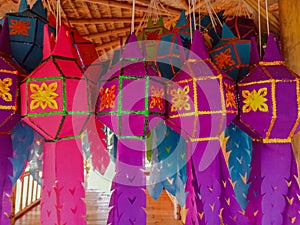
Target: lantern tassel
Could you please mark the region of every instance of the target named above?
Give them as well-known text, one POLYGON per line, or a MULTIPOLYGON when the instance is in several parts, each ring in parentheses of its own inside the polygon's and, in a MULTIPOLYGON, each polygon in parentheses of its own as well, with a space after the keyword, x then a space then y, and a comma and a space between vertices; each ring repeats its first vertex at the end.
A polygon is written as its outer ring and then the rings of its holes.
POLYGON ((108 219, 107 224, 116 225, 146 225, 146 214, 144 210, 146 206, 146 196, 144 191, 145 187, 146 179, 144 172, 142 170, 144 166, 143 165, 145 144, 143 140, 125 139, 119 139, 118 144, 118 150, 116 170, 116 174, 114 178, 112 189, 113 193, 111 197, 110 206, 112 206, 108 219))
MULTIPOLYGON (((297 181, 296 182, 297 173, 293 151, 290 143, 279 143, 266 144, 258 142, 253 144, 256 149, 255 153, 260 151, 260 163, 254 165, 256 166, 260 165, 262 181, 260 187, 253 188, 250 190, 261 189, 261 196, 257 195, 256 200, 253 193, 250 192, 250 199, 248 200, 253 202, 247 207, 246 214, 254 221, 256 215, 261 209, 261 214, 256 220, 256 224, 279 224, 277 225, 295 224, 299 224, 299 216, 298 212, 299 202, 298 195, 299 197, 299 187, 297 181), (252 209, 254 202, 262 208, 252 209)), ((260 174, 254 174, 254 176, 258 176, 260 174)), ((260 171, 253 171, 254 173, 260 171)), ((257 158, 257 155, 253 156, 257 158)))
POLYGON ((230 181, 229 171, 225 162, 220 145, 219 140, 216 140, 208 142, 204 141, 196 143, 195 149, 193 155, 193 160, 195 168, 195 172, 197 180, 199 187, 199 197, 200 195, 203 203, 203 212, 198 213, 204 213, 205 217, 205 224, 210 225, 218 225, 223 223, 230 225, 249 225, 247 218, 241 214, 242 210, 237 201, 235 197, 234 191, 230 181), (219 148, 217 155, 212 159, 212 163, 207 167, 203 169, 200 167, 203 156, 208 147, 211 149, 211 147, 219 148))
POLYGON ((11 215, 12 211, 11 196, 12 198, 12 182, 10 178, 11 177, 13 176, 13 168, 10 159, 13 155, 12 143, 10 135, 6 134, 8 135, 0 135, 0 142, 2 147, 0 153, 0 203, 0 208, 1 216, 0 225, 11 225, 9 216, 11 215))
POLYGON ((43 181, 41 207, 41 225, 68 224, 85 225, 86 223, 84 216, 86 215, 86 208, 83 199, 85 195, 83 184, 84 178, 83 158, 82 153, 79 149, 80 144, 76 142, 76 139, 71 139, 67 140, 61 140, 57 142, 45 142, 43 173, 43 181))

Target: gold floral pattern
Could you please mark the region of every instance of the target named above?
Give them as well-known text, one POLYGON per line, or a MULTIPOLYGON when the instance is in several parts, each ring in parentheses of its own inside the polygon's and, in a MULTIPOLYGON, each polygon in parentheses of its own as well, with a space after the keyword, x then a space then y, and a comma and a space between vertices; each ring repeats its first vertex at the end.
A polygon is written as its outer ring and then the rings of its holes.
POLYGON ((2 81, 0 78, 0 96, 3 100, 7 102, 11 102, 12 100, 12 96, 10 92, 10 88, 12 84, 12 78, 4 78, 2 81))
POLYGON ((185 86, 183 89, 181 88, 171 90, 170 94, 174 97, 171 100, 173 104, 171 108, 172 113, 173 112, 179 110, 185 109, 186 110, 190 110, 190 105, 188 102, 189 98, 188 94, 190 90, 190 88, 189 86, 185 86))
POLYGON ((235 87, 234 85, 230 85, 226 83, 224 84, 225 86, 225 90, 226 94, 225 92, 226 103, 225 101, 226 107, 231 107, 236 109, 237 107, 235 96, 234 91, 235 93, 235 87))
POLYGON ((221 69, 225 69, 234 65, 235 63, 235 62, 232 58, 231 54, 231 50, 232 49, 228 48, 223 52, 220 52, 220 54, 217 54, 213 56, 213 59, 218 67, 221 69))
POLYGON ((160 89, 153 86, 151 86, 151 96, 150 109, 152 109, 156 107, 161 110, 165 109, 164 108, 163 102, 164 90, 162 88, 160 89))
POLYGON ((254 90, 251 92, 248 90, 243 90, 242 93, 242 97, 244 98, 243 102, 244 104, 242 108, 242 111, 245 113, 252 111, 256 112, 257 110, 263 112, 268 112, 268 105, 266 104, 267 98, 264 97, 267 95, 267 88, 260 88, 258 91, 254 90))
POLYGON ((30 21, 14 20, 13 18, 11 21, 11 25, 8 27, 12 30, 10 30, 10 35, 18 35, 29 36, 28 30, 29 32, 30 28, 30 21))
POLYGON ((30 109, 33 110, 38 109, 40 106, 44 111, 48 106, 48 108, 53 109, 58 109, 58 105, 56 100, 55 100, 59 95, 54 91, 56 91, 58 87, 58 83, 56 82, 51 83, 48 85, 44 82, 43 82, 40 87, 38 84, 31 83, 30 85, 30 89, 31 93, 30 97, 32 100, 30 104, 30 109))
POLYGON ((100 90, 100 106, 99 110, 102 111, 107 108, 114 108, 115 106, 114 102, 116 97, 115 93, 116 87, 116 85, 111 86, 113 87, 107 88, 103 88, 103 86, 100 90))

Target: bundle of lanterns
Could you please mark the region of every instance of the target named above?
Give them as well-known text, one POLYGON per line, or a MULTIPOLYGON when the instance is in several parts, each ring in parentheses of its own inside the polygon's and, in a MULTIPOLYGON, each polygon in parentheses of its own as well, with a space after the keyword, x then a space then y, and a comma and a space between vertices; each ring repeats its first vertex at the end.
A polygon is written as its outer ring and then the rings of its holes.
MULTIPOLYGON (((10 136, 12 130, 21 119, 45 138, 44 148, 43 181, 41 208, 41 221, 42 225, 65 224, 86 224, 85 217, 83 160, 81 136, 85 128, 94 133, 91 137, 99 136, 104 139, 103 126, 107 126, 118 136, 116 168, 116 174, 112 183, 111 209, 107 223, 117 225, 146 225, 146 202, 145 141, 152 129, 168 125, 166 136, 176 132, 176 141, 185 139, 187 146, 181 146, 180 154, 172 159, 184 161, 187 165, 186 169, 172 161, 172 166, 180 171, 175 184, 171 182, 151 189, 152 195, 158 197, 166 184, 188 210, 185 224, 190 225, 241 225, 274 224, 283 225, 299 223, 300 192, 297 180, 297 167, 291 146, 292 137, 299 130, 300 116, 300 78, 287 68, 279 52, 274 36, 270 34, 263 60, 259 62, 250 56, 256 47, 250 39, 255 33, 253 21, 237 18, 229 22, 229 26, 235 28, 236 38, 227 26, 223 25, 222 38, 208 52, 203 35, 197 30, 190 31, 190 25, 183 12, 173 30, 167 31, 160 19, 155 27, 149 19, 148 27, 137 37, 152 41, 145 44, 132 33, 117 63, 106 74, 101 69, 101 64, 92 43, 82 38, 76 30, 60 25, 55 45, 51 47, 49 30, 53 33, 53 28, 47 25, 46 15, 39 0, 30 10, 25 1, 21 1, 19 13, 9 13, 3 25, 0 37, 0 138, 3 145, 1 152, 0 200, 1 224, 9 224, 10 205, 12 165, 9 159, 14 156, 10 136), (230 136, 234 130, 239 140, 230 139, 230 146, 225 139, 221 143, 219 138, 231 122, 230 131, 224 132, 230 136), (242 149, 239 142, 243 136, 247 146, 242 149), (253 151, 251 156, 251 141, 253 141, 253 151), (97 131, 91 131, 94 123, 97 131), (230 148, 222 151, 224 145, 230 148), (27 77, 24 71, 31 72, 27 77), (248 25, 242 26, 244 20, 248 25)), ((170 156, 175 151, 169 139, 151 153, 156 154, 164 148, 170 156)), ((108 165, 108 155, 103 151, 101 160, 103 173, 108 165)), ((156 155, 155 160, 164 161, 164 157, 156 155)))

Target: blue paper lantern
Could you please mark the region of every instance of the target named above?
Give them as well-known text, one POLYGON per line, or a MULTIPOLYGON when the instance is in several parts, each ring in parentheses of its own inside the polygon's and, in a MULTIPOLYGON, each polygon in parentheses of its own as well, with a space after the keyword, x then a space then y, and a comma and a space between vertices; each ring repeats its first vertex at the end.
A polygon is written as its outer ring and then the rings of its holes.
MULTIPOLYGON (((42 4, 41 0, 38 0, 31 9, 27 5, 26 0, 21 0, 19 10, 19 12, 13 13, 7 13, 6 16, 9 22, 9 26, 10 42, 12 55, 15 59, 27 72, 31 72, 33 70, 39 65, 42 60, 43 44, 43 35, 44 25, 48 24, 47 17, 47 13, 42 4)), ((49 29, 53 32, 54 28, 49 29)))

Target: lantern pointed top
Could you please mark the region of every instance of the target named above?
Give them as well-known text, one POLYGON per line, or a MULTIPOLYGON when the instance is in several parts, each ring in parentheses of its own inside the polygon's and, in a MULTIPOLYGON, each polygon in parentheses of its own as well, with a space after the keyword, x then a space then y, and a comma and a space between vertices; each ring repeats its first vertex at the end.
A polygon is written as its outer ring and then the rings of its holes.
POLYGON ((153 27, 154 23, 153 25, 153 21, 151 17, 148 18, 147 26, 148 28, 153 27))
POLYGON ((7 17, 5 17, 4 21, 0 35, 0 52, 10 55, 11 54, 10 43, 9 32, 8 21, 7 17))
POLYGON ((182 11, 178 20, 176 24, 175 28, 177 28, 181 26, 183 26, 187 24, 186 16, 185 15, 185 11, 182 11))
POLYGON ((121 58, 126 59, 141 59, 143 58, 139 43, 135 34, 133 33, 132 33, 129 38, 124 50, 122 53, 121 58))
POLYGON ((62 56, 69 58, 74 58, 71 42, 70 37, 70 33, 66 28, 64 24, 63 23, 60 27, 57 39, 57 42, 55 47, 53 51, 53 55, 57 55, 62 56))
POLYGON ((47 14, 46 9, 45 9, 41 0, 37 0, 34 5, 33 4, 32 11, 33 11, 45 19, 47 19, 47 14))
POLYGON ((258 64, 258 63, 260 60, 259 52, 258 51, 257 44, 254 36, 253 38, 252 36, 251 41, 251 46, 250 55, 251 53, 250 58, 250 65, 258 64))
POLYGON ((27 0, 20 0, 18 12, 22 12, 28 8, 27 0))
POLYGON ((51 54, 51 47, 49 35, 49 29, 48 24, 45 24, 44 27, 44 37, 43 42, 44 40, 43 47, 43 60, 44 60, 50 56, 51 54))
POLYGON ((193 42, 191 47, 191 51, 189 55, 189 59, 198 59, 200 58, 202 60, 211 58, 210 57, 208 51, 205 45, 205 41, 203 36, 198 29, 194 31, 193 42))
POLYGON ((160 14, 158 21, 157 22, 158 27, 159 26, 163 26, 164 25, 163 18, 160 14))
POLYGON ((222 37, 223 38, 236 38, 235 36, 229 27, 224 23, 223 22, 222 37))
POLYGON ((262 61, 265 62, 282 61, 284 61, 279 50, 277 43, 276 43, 274 35, 271 33, 270 33, 268 38, 267 45, 264 56, 262 61))

